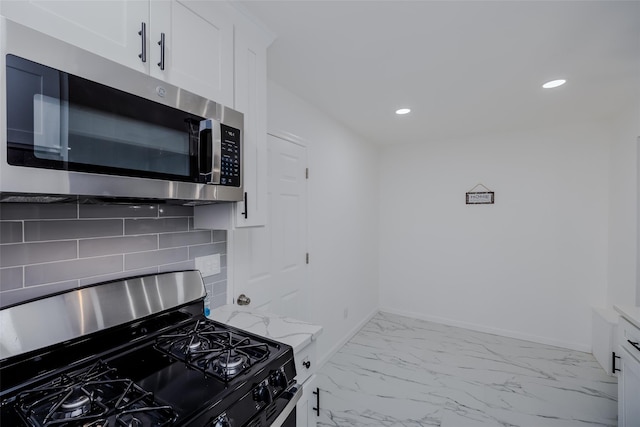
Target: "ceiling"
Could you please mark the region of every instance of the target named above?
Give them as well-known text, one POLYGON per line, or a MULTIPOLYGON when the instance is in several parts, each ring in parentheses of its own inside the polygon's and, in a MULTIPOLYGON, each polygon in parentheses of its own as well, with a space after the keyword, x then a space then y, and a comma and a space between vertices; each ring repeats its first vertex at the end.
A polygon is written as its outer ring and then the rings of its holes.
POLYGON ((368 140, 377 144, 416 143, 559 125, 563 123, 601 120, 614 116, 640 101, 640 1, 283 1, 241 1, 244 7, 278 37, 268 49, 268 75, 270 79, 302 97, 368 140), (547 90, 540 88, 545 81, 566 78, 568 83, 558 88, 547 90), (413 112, 399 117, 393 112, 400 107, 409 107, 413 112))

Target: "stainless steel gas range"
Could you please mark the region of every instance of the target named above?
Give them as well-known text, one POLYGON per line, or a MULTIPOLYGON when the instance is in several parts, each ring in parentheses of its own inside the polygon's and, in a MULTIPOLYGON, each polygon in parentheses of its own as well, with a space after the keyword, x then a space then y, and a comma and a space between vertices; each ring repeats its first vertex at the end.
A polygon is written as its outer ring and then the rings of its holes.
POLYGON ((208 319, 203 314, 204 285, 198 271, 183 271, 124 279, 75 290, 5 308, 0 311, 0 422, 3 426, 64 426, 103 427, 132 426, 262 427, 295 426, 295 405, 301 394, 295 382, 296 371, 291 347, 208 319))

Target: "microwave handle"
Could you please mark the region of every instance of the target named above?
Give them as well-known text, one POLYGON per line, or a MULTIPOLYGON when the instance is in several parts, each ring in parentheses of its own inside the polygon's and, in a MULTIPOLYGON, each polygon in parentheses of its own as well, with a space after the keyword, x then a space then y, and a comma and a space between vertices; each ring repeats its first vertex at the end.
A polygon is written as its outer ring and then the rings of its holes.
POLYGON ((199 131, 199 141, 198 158, 199 176, 204 179, 205 184, 219 184, 221 172, 221 127, 219 121, 211 119, 205 119, 200 122, 199 131))

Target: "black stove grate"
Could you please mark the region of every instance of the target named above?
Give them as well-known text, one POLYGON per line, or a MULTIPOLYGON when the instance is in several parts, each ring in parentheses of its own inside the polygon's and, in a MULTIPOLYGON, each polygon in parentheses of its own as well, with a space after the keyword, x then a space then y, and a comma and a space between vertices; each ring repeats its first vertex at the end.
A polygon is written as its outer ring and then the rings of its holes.
POLYGON ((206 321, 198 320, 192 327, 182 328, 177 333, 158 336, 156 343, 156 348, 185 363, 189 366, 227 382, 244 372, 255 364, 267 359, 270 353, 268 344, 255 342, 248 337, 239 335, 228 330, 217 330, 215 325, 206 321))
POLYGON ((154 399, 153 394, 144 390, 128 379, 118 378, 116 371, 100 360, 87 369, 61 375, 43 386, 21 392, 17 397, 16 410, 27 424, 34 427, 57 426, 63 427, 80 426, 86 427, 149 426, 159 427, 171 425, 177 416, 170 406, 159 405, 154 399))

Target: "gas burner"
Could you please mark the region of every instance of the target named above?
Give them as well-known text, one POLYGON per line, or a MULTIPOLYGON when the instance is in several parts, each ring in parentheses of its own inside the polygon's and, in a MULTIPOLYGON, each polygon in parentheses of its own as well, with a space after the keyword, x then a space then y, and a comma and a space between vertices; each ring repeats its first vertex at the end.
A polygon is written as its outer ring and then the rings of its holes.
POLYGON ((231 350, 224 356, 217 359, 217 365, 222 369, 232 370, 236 370, 247 361, 247 357, 243 355, 239 354, 235 351, 231 350))
POLYGON ((219 334, 213 325, 206 325, 199 320, 193 327, 179 330, 177 333, 164 335, 160 336, 157 341, 164 351, 180 359, 185 359, 190 360, 195 356, 204 352, 206 353, 212 350, 221 348, 216 339, 215 335, 219 334))
POLYGON ((90 412, 94 404, 90 395, 88 395, 82 387, 78 387, 71 390, 58 408, 59 410, 58 414, 63 415, 60 417, 53 413, 52 418, 61 418, 67 419, 81 416, 90 412))
POLYGON ((203 347, 203 341, 201 340, 197 340, 199 341, 191 342, 192 343, 188 344, 188 347, 189 351, 195 351, 203 347))
POLYGON ((91 404, 91 398, 86 395, 82 395, 75 399, 70 399, 61 404, 61 408, 64 410, 74 411, 76 410, 85 408, 91 404))
POLYGON ((209 323, 205 320, 199 320, 192 327, 182 328, 178 333, 159 336, 156 342, 156 348, 193 367, 223 380, 228 381, 245 371, 254 364, 264 360, 269 356, 268 344, 254 342, 249 338, 235 334, 228 330, 216 330, 214 325, 209 323))
POLYGON ((97 362, 89 368, 60 376, 43 386, 20 393, 17 398, 17 410, 30 426, 38 427, 51 426, 76 426, 80 425, 89 427, 136 426, 135 421, 127 421, 126 418, 133 419, 129 414, 145 411, 149 413, 154 423, 140 424, 157 426, 168 425, 175 418, 171 407, 157 405, 151 393, 145 391, 130 380, 118 378, 114 369, 101 362, 97 362))
POLYGON ((215 360, 213 368, 215 372, 217 372, 224 377, 232 377, 238 374, 248 366, 249 357, 234 350, 224 351, 224 354, 220 356, 215 360))

